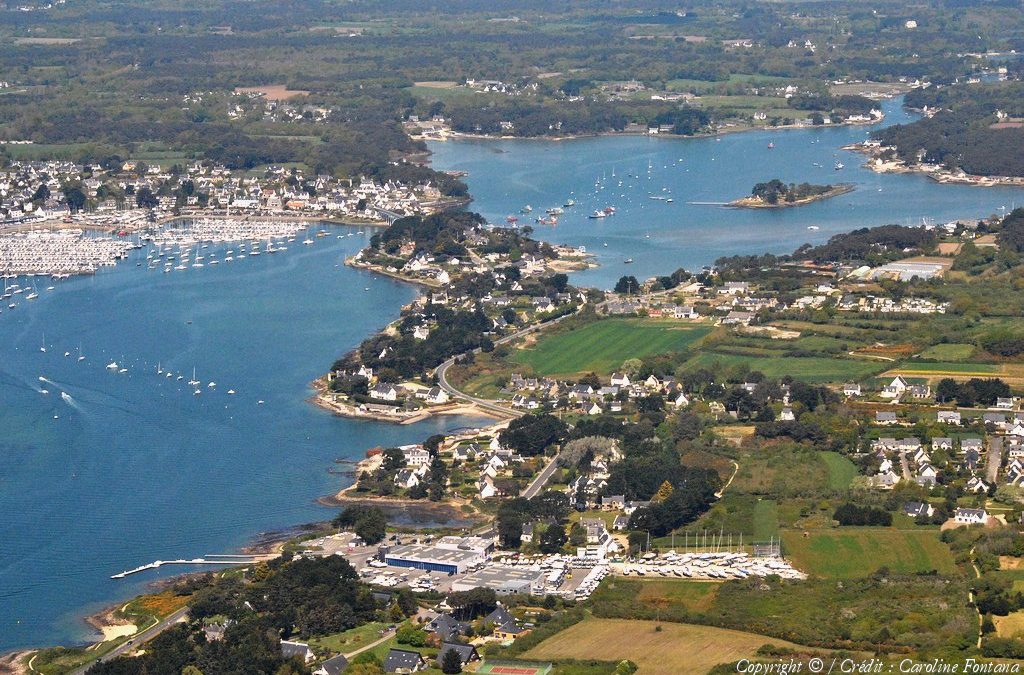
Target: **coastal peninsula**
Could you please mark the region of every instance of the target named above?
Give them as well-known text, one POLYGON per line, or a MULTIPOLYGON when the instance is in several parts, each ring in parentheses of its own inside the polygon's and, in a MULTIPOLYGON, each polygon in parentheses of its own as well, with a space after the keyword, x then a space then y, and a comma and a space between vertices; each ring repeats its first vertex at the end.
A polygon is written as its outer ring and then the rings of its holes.
POLYGON ((731 201, 728 205, 732 207, 745 208, 785 208, 805 205, 810 203, 827 199, 853 191, 853 184, 827 184, 823 185, 804 183, 799 184, 793 183, 786 184, 776 177, 769 181, 758 183, 753 187, 750 196, 731 201))

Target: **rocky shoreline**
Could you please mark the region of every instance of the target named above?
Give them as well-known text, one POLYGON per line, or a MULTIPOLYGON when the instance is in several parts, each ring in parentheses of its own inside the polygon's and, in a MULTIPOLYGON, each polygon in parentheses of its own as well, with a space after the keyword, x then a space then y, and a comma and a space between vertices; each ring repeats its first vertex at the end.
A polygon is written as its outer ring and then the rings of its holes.
POLYGON ((987 187, 1003 186, 1024 187, 1024 176, 989 176, 970 174, 963 171, 955 171, 936 165, 915 163, 910 165, 899 159, 884 159, 883 154, 890 149, 883 146, 854 143, 840 149, 857 152, 868 157, 863 166, 877 173, 905 174, 910 173, 922 174, 936 182, 944 184, 954 184, 987 187))

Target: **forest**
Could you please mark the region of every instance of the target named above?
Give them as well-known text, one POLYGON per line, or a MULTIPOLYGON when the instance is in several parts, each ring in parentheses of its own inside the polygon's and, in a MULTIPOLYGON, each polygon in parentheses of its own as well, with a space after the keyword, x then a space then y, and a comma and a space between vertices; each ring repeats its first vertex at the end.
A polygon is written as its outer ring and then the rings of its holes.
POLYGON ((752 188, 751 195, 767 204, 791 203, 829 193, 833 190, 834 186, 829 184, 821 185, 806 183, 797 184, 793 183, 787 184, 776 178, 769 181, 758 183, 752 188))

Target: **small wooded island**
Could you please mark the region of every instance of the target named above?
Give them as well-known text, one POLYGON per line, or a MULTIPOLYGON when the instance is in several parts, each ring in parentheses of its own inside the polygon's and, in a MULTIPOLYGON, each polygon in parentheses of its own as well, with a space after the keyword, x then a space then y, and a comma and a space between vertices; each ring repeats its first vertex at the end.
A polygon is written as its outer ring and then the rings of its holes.
POLYGON ((778 177, 769 181, 758 183, 753 187, 750 196, 731 201, 728 205, 733 207, 752 208, 780 208, 798 206, 844 194, 855 189, 852 184, 819 185, 807 183, 783 183, 778 177))

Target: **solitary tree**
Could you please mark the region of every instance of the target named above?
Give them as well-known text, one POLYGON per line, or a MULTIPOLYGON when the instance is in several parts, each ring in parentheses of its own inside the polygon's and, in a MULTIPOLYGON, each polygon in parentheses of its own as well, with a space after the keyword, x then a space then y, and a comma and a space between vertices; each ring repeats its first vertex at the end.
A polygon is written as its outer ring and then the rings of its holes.
POLYGON ((551 524, 543 533, 540 538, 539 547, 542 553, 551 554, 559 552, 566 542, 567 538, 565 530, 561 525, 555 524, 551 524))
POLYGON ((621 294, 634 294, 638 292, 640 287, 639 283, 634 276, 624 276, 619 279, 614 288, 614 292, 621 294))
POLYGON ((462 672, 462 663, 461 658, 456 650, 450 648, 444 652, 441 664, 442 673, 454 675, 462 672))

